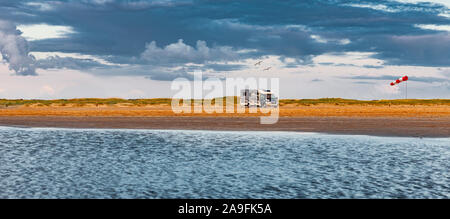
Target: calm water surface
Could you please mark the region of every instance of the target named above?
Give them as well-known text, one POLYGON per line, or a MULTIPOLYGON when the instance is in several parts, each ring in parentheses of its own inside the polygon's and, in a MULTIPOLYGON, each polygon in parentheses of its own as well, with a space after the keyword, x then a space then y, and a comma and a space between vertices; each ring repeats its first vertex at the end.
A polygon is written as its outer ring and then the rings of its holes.
POLYGON ((450 139, 380 137, 280 132, 235 132, 201 131, 135 130, 66 129, 21 128, 0 127, 0 198, 450 198, 450 139))

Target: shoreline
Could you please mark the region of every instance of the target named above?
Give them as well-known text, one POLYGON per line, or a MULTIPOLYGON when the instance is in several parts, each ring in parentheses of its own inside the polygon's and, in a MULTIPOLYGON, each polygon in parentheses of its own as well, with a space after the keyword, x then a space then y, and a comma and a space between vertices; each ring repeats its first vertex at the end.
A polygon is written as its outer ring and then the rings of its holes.
POLYGON ((270 125, 263 125, 259 124, 259 117, 213 117, 191 116, 179 116, 175 117, 169 116, 138 117, 116 116, 4 116, 0 116, 0 126, 18 127, 67 128, 72 128, 87 129, 91 128, 102 129, 148 129, 171 130, 200 130, 223 131, 284 131, 353 135, 362 135, 400 137, 430 137, 441 138, 450 137, 450 117, 410 117, 406 118, 402 117, 280 117, 278 123, 270 125))

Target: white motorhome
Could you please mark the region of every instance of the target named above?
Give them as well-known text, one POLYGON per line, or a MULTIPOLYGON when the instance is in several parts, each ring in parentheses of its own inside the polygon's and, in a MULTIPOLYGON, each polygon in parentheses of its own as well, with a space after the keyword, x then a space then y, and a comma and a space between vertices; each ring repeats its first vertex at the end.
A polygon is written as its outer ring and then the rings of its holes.
POLYGON ((240 100, 240 104, 241 106, 250 107, 278 107, 278 97, 276 97, 274 93, 270 90, 252 89, 245 89, 241 90, 240 100))

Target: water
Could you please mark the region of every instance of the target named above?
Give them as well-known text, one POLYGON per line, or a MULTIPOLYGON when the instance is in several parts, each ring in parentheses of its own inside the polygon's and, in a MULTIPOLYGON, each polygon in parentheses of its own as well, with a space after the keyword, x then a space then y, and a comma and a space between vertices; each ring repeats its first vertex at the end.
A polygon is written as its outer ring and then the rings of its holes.
POLYGON ((271 132, 170 131, 164 130, 121 130, 18 128, 2 127, 0 131, 0 198, 450 198, 450 138, 432 139, 330 135, 309 133, 271 132))

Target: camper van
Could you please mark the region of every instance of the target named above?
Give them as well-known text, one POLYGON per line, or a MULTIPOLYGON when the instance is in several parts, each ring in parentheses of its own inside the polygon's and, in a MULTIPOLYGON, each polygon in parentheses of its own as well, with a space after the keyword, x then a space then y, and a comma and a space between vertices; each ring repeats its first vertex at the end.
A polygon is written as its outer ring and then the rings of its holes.
POLYGON ((241 106, 250 107, 278 107, 278 97, 276 97, 274 93, 270 90, 252 89, 245 89, 241 90, 240 100, 240 104, 241 106))

